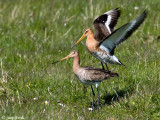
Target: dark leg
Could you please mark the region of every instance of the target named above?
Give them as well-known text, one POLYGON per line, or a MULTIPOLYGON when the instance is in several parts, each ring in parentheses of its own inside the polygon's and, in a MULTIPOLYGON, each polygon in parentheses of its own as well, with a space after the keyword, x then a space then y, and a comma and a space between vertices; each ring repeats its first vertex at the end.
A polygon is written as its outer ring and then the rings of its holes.
POLYGON ((103 63, 101 61, 102 69, 105 70, 103 63))
POLYGON ((91 86, 93 97, 92 106, 92 110, 94 107, 94 99, 95 95, 92 85, 91 86))
POLYGON ((98 87, 97 87, 98 99, 98 112, 99 110, 99 101, 100 99, 98 87))
POLYGON ((108 71, 109 71, 109 69, 107 65, 108 64, 105 64, 108 71))

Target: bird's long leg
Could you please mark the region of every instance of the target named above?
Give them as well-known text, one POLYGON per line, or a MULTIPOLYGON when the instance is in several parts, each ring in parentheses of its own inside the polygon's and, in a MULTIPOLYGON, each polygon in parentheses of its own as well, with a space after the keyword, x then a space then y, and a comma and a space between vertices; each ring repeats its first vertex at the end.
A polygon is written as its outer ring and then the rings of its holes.
POLYGON ((101 61, 102 69, 105 70, 103 63, 101 61))
POLYGON ((97 87, 98 99, 98 112, 99 110, 99 101, 100 99, 98 87, 97 87))
POLYGON ((92 85, 91 86, 93 97, 92 106, 92 110, 94 107, 94 99, 95 95, 92 85))
POLYGON ((109 71, 109 69, 107 65, 108 64, 105 64, 108 71, 109 71))

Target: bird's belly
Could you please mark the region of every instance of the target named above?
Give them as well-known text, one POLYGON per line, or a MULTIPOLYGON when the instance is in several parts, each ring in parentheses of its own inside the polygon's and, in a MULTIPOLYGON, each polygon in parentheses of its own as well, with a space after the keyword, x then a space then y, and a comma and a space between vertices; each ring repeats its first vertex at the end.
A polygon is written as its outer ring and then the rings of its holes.
POLYGON ((89 80, 88 76, 89 77, 84 71, 82 72, 81 72, 78 74, 76 74, 77 78, 84 84, 90 85, 94 85, 96 83, 90 80, 89 80))
POLYGON ((82 77, 81 76, 77 76, 78 78, 81 82, 81 83, 89 85, 94 85, 95 83, 89 80, 85 79, 82 77))
POLYGON ((119 63, 117 58, 113 55, 113 56, 108 53, 105 51, 106 52, 102 51, 100 51, 96 52, 90 53, 100 61, 106 64, 118 64, 119 63))
POLYGON ((108 64, 108 63, 112 63, 111 58, 111 56, 105 52, 101 51, 96 52, 92 53, 92 55, 102 62, 108 64))

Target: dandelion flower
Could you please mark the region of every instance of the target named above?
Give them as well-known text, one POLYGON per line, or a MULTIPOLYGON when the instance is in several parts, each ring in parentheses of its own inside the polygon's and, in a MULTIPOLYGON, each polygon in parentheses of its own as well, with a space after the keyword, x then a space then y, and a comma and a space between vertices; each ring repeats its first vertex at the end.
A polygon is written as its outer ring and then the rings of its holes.
POLYGON ((47 101, 45 101, 45 105, 48 105, 50 103, 47 101))

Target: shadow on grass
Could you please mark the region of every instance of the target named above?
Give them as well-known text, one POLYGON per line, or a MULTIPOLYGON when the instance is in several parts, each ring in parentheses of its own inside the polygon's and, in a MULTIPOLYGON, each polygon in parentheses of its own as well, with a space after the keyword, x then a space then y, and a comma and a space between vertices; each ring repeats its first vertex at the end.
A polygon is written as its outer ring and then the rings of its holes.
POLYGON ((132 95, 133 91, 134 93, 134 88, 132 87, 128 87, 126 88, 122 89, 124 90, 115 90, 115 93, 114 94, 110 94, 106 93, 106 96, 105 96, 101 98, 105 100, 105 104, 111 105, 113 101, 114 103, 115 101, 118 102, 121 98, 128 97, 131 95, 132 95))

